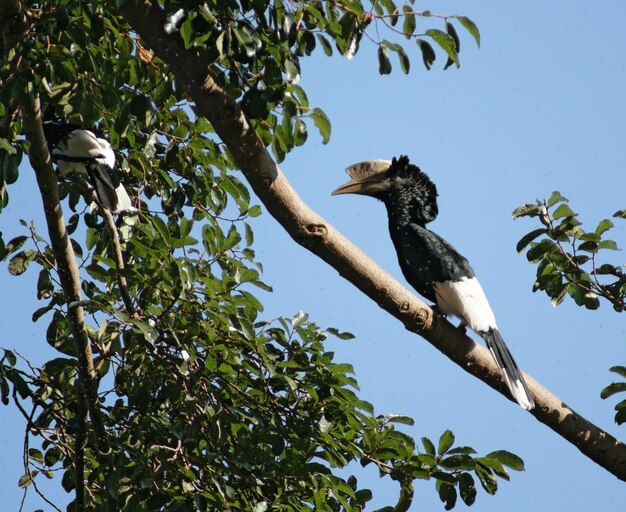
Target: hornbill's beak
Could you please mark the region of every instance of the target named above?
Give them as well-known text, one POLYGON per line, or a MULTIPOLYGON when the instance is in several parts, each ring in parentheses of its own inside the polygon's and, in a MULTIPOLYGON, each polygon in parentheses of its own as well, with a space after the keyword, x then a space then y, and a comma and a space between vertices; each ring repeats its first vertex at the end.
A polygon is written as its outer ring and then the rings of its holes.
POLYGON ((386 191, 389 186, 387 172, 392 163, 390 160, 371 160, 354 164, 345 169, 352 179, 339 187, 332 192, 332 195, 349 194, 359 194, 371 196, 375 196, 386 191))

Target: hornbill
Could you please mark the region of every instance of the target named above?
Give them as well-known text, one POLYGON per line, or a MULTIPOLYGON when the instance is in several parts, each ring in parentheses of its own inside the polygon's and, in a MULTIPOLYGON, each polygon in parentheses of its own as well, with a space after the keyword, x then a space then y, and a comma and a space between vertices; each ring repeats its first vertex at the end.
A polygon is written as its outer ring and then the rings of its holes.
POLYGON ((43 123, 44 133, 51 152, 52 159, 56 162, 60 176, 65 177, 74 173, 86 177, 95 189, 99 200, 103 207, 115 214, 127 211, 132 212, 137 210, 132 205, 129 195, 119 179, 115 170, 115 153, 107 140, 97 137, 93 132, 83 129, 78 125, 56 120, 48 120, 43 123))
POLYGON ((459 318, 463 327, 467 325, 484 339, 512 395, 519 405, 528 410, 534 408, 534 402, 520 371, 497 327, 495 319, 484 292, 468 260, 443 238, 426 228, 426 224, 434 220, 438 214, 436 185, 416 166, 411 164, 405 155, 396 159, 367 161, 355 164, 345 169, 352 179, 335 190, 332 194, 360 194, 370 196, 380 200, 385 204, 388 215, 390 235, 396 250, 401 269, 406 279, 421 295, 434 302, 441 313, 453 315, 459 318))

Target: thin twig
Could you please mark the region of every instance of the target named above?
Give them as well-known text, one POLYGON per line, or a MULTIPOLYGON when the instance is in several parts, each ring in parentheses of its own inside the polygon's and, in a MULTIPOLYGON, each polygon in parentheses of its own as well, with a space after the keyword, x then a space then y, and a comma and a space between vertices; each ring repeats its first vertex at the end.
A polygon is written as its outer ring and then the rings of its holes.
POLYGON ((110 211, 100 205, 100 212, 104 217, 113 247, 113 254, 116 264, 116 274, 119 290, 127 312, 132 316, 134 316, 136 312, 135 307, 128 291, 128 287, 126 278, 123 274, 125 269, 125 264, 120 242, 118 230, 113 217, 110 211))

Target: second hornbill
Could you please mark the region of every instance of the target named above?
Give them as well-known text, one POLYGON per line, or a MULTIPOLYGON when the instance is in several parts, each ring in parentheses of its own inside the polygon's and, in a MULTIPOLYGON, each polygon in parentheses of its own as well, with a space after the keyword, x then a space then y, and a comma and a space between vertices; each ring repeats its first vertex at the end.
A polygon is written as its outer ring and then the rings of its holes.
POLYGON ((120 181, 115 170, 115 153, 107 140, 97 137, 93 132, 83 129, 77 125, 57 120, 47 120, 43 123, 44 133, 51 153, 52 159, 56 162, 60 176, 65 177, 75 173, 88 179, 95 189, 98 198, 103 207, 115 214, 125 212, 132 212, 136 211, 126 190, 120 181))
POLYGON ((528 410, 534 408, 534 402, 516 362, 507 347, 497 327, 494 315, 483 290, 468 260, 443 238, 426 228, 426 224, 437 218, 438 210, 436 185, 416 166, 411 164, 405 155, 397 159, 367 161, 355 164, 345 169, 352 179, 335 190, 332 194, 360 194, 370 196, 380 200, 385 204, 388 215, 390 235, 396 250, 401 269, 406 279, 421 295, 434 302, 441 313, 454 315, 483 338, 495 360, 512 395, 519 405, 528 410))

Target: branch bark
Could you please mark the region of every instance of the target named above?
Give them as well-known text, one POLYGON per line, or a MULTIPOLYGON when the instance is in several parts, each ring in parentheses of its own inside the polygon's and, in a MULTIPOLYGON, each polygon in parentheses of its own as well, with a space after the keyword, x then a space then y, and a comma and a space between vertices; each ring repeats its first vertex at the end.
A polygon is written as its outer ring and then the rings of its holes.
MULTIPOLYGON (((59 200, 57 179, 52 167, 52 163, 43 132, 39 100, 36 96, 29 104, 22 104, 23 125, 27 140, 30 142, 29 157, 32 168, 34 169, 41 196, 53 254, 57 265, 57 270, 66 301, 72 333, 76 347, 79 377, 78 388, 81 392, 77 394, 78 410, 84 409, 81 403, 84 399, 95 433, 95 445, 97 450, 105 451, 106 435, 100 411, 97 375, 94 368, 92 350, 85 323, 85 316, 81 294, 79 273, 74 252, 67 231, 59 200)), ((82 461, 77 461, 76 468, 81 467, 82 461)), ((82 488, 82 474, 80 474, 80 483, 82 488)), ((79 494, 77 486, 77 498, 79 494)), ((82 506, 79 501, 78 506, 82 506)))
MULTIPOLYGON (((215 82, 208 63, 196 48, 185 49, 182 40, 176 33, 168 34, 164 29, 166 18, 161 9, 141 0, 128 0, 118 10, 153 52, 165 62, 196 106, 197 111, 211 122, 218 136, 224 141, 247 180, 270 214, 279 222, 295 241, 311 251, 334 268, 346 279, 404 324, 407 329, 420 335, 470 374, 478 378, 510 399, 496 366, 487 349, 477 344, 443 319, 435 315, 427 305, 413 295, 303 202, 280 171, 235 101, 215 82)), ((532 415, 574 445, 585 455, 622 480, 626 481, 626 445, 585 419, 530 376, 526 375, 527 382, 534 396, 536 405, 532 415)))

